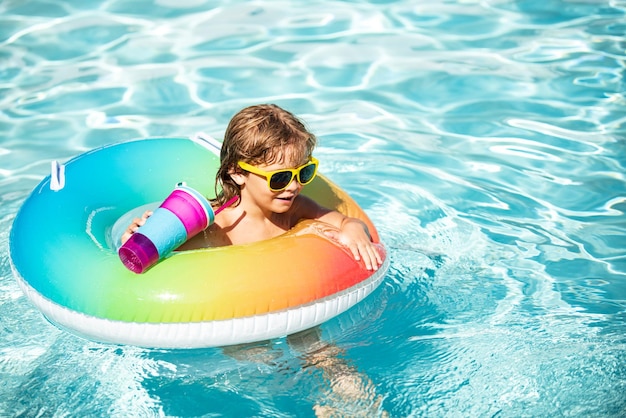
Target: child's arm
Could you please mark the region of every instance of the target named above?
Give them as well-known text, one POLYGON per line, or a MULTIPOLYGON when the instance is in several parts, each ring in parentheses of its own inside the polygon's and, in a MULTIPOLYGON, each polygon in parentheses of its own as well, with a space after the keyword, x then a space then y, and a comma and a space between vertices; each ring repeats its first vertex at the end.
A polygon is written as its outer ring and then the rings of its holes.
POLYGON ((382 263, 382 258, 377 248, 372 242, 367 225, 359 219, 345 216, 337 211, 324 208, 308 197, 300 195, 298 198, 297 211, 300 219, 316 219, 329 224, 337 228, 337 230, 329 230, 324 232, 329 238, 334 239, 346 246, 352 253, 356 260, 363 260, 368 270, 376 270, 382 263))

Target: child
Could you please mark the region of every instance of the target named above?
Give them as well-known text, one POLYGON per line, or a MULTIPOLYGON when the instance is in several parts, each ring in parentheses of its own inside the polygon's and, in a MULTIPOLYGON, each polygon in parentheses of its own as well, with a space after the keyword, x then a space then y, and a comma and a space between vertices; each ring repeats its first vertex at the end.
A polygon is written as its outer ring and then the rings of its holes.
MULTIPOLYGON (((237 203, 217 214, 214 223, 202 234, 197 235, 184 245, 185 249, 204 247, 244 244, 273 238, 291 229, 300 219, 314 219, 330 224, 325 232, 327 236, 340 242, 350 250, 357 261, 362 259, 368 270, 376 270, 382 263, 381 255, 371 241, 367 226, 361 221, 323 207, 311 199, 300 194, 302 188, 314 179, 317 169, 317 160, 311 155, 316 143, 316 137, 306 129, 302 122, 291 113, 275 105, 265 104, 244 108, 232 118, 226 130, 220 156, 221 164, 216 176, 216 189, 218 195, 214 204, 220 206, 234 196, 239 196, 237 203)), ((124 243, 144 222, 151 212, 146 212, 142 218, 134 220, 122 237, 124 243)))

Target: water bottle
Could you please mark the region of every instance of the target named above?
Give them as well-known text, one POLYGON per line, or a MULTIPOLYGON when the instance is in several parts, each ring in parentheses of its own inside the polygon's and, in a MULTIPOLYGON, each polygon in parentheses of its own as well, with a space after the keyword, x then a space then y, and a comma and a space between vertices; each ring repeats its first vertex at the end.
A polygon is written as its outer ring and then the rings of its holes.
POLYGON ((185 185, 179 184, 138 230, 119 248, 118 253, 123 264, 130 270, 136 273, 142 273, 165 257, 189 239, 205 229, 214 222, 215 214, 231 204, 237 197, 233 198, 218 210, 214 211, 209 201, 194 189, 185 185))

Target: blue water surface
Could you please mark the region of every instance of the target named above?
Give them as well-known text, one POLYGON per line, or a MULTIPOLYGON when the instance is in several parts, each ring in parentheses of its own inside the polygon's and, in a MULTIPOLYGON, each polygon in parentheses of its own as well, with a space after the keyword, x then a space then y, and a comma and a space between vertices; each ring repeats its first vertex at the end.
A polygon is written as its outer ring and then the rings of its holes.
POLYGON ((345 1, 135 0, 24 0, 0 2, 0 416, 155 416, 380 416, 471 417, 569 416, 626 417, 626 82, 626 4, 625 0, 345 1), (221 139, 229 118, 243 106, 274 102, 301 116, 319 137, 320 170, 346 189, 371 216, 388 248, 392 266, 379 289, 358 306, 320 327, 321 340, 314 335, 239 348, 192 350, 156 350, 92 343, 53 327, 24 297, 10 269, 8 250, 10 224, 29 193, 49 171, 50 164, 106 144, 148 136, 189 136, 201 130, 221 139))

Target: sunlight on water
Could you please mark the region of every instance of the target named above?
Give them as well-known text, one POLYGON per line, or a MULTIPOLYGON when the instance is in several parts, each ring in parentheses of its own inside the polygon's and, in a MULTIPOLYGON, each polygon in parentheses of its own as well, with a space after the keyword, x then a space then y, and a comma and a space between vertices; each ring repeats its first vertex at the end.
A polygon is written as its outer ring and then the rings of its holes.
POLYGON ((407 1, 322 1, 310 3, 195 0, 52 2, 28 0, 0 2, 0 380, 0 416, 325 416, 337 412, 367 416, 623 416, 626 406, 626 253, 624 243, 626 199, 625 121, 626 3, 620 0, 411 2, 407 1), (243 106, 272 101, 303 117, 321 141, 316 154, 322 171, 349 192, 370 215, 387 246, 392 265, 380 289, 350 311, 320 326, 321 340, 304 336, 231 349, 157 350, 110 346, 82 340, 47 323, 21 292, 11 271, 8 250, 10 226, 23 201, 50 169, 50 160, 63 161, 99 146, 147 136, 190 136, 201 130, 221 139, 229 118, 243 106))

